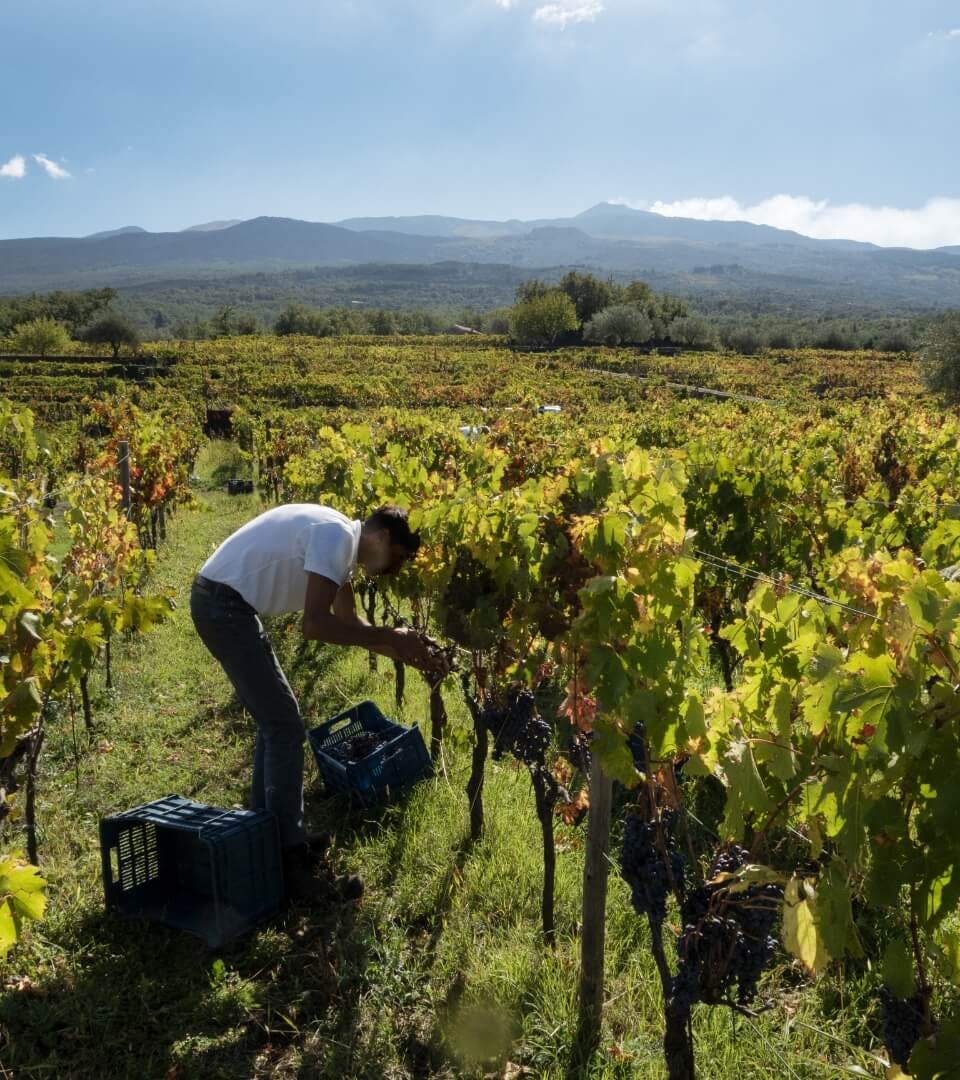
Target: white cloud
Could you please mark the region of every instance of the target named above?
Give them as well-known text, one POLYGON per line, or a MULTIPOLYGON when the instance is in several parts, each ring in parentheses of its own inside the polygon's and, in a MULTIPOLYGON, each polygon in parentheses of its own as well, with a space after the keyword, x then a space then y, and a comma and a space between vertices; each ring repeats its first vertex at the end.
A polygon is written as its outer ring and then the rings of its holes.
POLYGON ((546 3, 535 10, 532 17, 534 21, 550 25, 556 25, 563 31, 568 25, 595 20, 604 10, 604 3, 600 0, 559 0, 559 2, 546 3))
POLYGON ((928 37, 960 40, 960 28, 952 29, 935 31, 931 31, 928 33, 928 37))
POLYGON ((745 204, 730 196, 690 198, 668 202, 656 201, 641 208, 667 216, 693 218, 703 220, 746 221, 795 231, 811 237, 823 239, 849 239, 870 242, 883 246, 902 246, 925 248, 960 244, 960 198, 934 197, 916 209, 866 205, 859 203, 837 204, 804 196, 779 194, 752 204, 745 204))
POLYGON ((23 156, 18 154, 13 156, 10 160, 3 164, 0 164, 0 178, 20 179, 24 177, 26 170, 26 162, 23 156))
POLYGON ((71 177, 71 174, 65 169, 42 153, 32 154, 34 159, 46 172, 52 179, 66 179, 71 177))
POLYGON ((497 6, 505 10, 509 10, 514 4, 516 0, 495 0, 497 6))

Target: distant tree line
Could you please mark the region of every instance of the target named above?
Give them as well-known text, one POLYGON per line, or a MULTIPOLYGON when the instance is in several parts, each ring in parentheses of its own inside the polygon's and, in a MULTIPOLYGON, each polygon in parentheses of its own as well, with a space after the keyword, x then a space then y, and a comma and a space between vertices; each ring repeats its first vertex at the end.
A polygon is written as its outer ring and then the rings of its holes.
POLYGON ((141 334, 141 327, 118 308, 118 293, 111 288, 0 298, 0 351, 44 356, 58 353, 75 340, 110 349, 114 357, 139 350, 141 338, 204 339, 259 334, 331 336, 362 335, 430 335, 463 327, 532 344, 674 345, 697 350, 723 349, 747 355, 766 350, 812 347, 827 350, 874 349, 880 351, 918 354, 929 388, 951 400, 960 401, 960 312, 932 313, 916 317, 750 315, 731 311, 697 312, 683 299, 657 292, 641 280, 622 283, 573 270, 553 284, 535 278, 518 284, 513 307, 483 311, 467 307, 452 311, 373 309, 359 306, 312 308, 299 301, 289 302, 267 326, 253 312, 225 304, 208 317, 173 323, 160 309, 152 314, 151 329, 141 334))
POLYGON ((112 287, 78 292, 68 292, 58 291, 42 295, 35 294, 5 298, 0 298, 0 337, 6 337, 18 326, 40 319, 47 319, 61 324, 70 336, 75 337, 100 314, 111 306, 117 298, 117 292, 112 287))
POLYGON ((708 315, 691 309, 688 301, 655 291, 640 280, 624 284, 574 270, 552 285, 536 279, 521 284, 516 293, 516 302, 509 314, 512 338, 526 344, 589 343, 615 345, 663 344, 706 350, 722 348, 750 356, 764 349, 812 347, 828 350, 873 349, 890 352, 912 352, 921 346, 929 319, 810 316, 789 318, 768 313, 758 317, 737 313, 708 315))
POLYGON ((238 312, 231 306, 223 306, 211 318, 180 322, 170 327, 166 320, 157 329, 169 328, 169 333, 162 335, 183 340, 203 340, 229 336, 271 333, 278 336, 301 335, 320 337, 356 335, 428 335, 445 333, 456 327, 463 327, 481 332, 503 334, 508 331, 508 319, 500 313, 485 314, 470 308, 451 313, 441 313, 419 310, 368 309, 360 307, 312 308, 297 300, 287 304, 275 319, 261 324, 252 312, 238 312))
POLYGON ((117 297, 116 290, 105 288, 73 293, 59 291, 44 295, 33 294, 25 297, 0 298, 0 340, 4 351, 41 356, 53 355, 66 349, 73 339, 109 348, 116 359, 124 348, 134 353, 140 346, 140 336, 132 321, 111 308, 117 297))
POLYGON ((280 314, 273 325, 273 332, 280 336, 291 334, 306 334, 322 337, 355 334, 396 335, 425 335, 442 333, 457 324, 482 331, 483 316, 479 312, 465 311, 452 318, 421 310, 397 311, 388 309, 334 308, 312 310, 301 303, 290 303, 280 314))

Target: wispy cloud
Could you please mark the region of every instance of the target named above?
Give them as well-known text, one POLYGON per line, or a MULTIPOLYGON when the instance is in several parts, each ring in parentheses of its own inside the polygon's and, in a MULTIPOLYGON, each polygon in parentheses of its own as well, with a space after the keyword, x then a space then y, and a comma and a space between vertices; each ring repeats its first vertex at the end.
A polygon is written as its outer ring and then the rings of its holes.
POLYGON ((504 10, 508 10, 512 8, 517 0, 495 0, 496 5, 504 10))
MULTIPOLYGON (((873 206, 857 203, 837 204, 800 195, 779 194, 752 204, 743 203, 730 196, 689 198, 675 201, 659 201, 639 207, 667 216, 693 218, 702 220, 747 221, 795 231, 808 236, 823 239, 840 238, 870 242, 883 246, 903 246, 926 248, 960 244, 960 198, 935 197, 916 208, 873 206)), ((633 206, 623 199, 617 201, 633 206)))
POLYGON ((52 179, 68 179, 72 175, 67 170, 44 154, 40 153, 32 154, 34 159, 46 172, 52 179))
POLYGON ((556 26, 563 31, 569 25, 583 22, 594 21, 604 10, 604 3, 600 0, 558 0, 560 1, 545 4, 535 9, 532 17, 535 22, 556 26))
POLYGON ((26 172, 26 162, 23 156, 18 154, 13 156, 10 160, 3 164, 0 164, 0 178, 16 179, 20 179, 24 177, 26 172))
POLYGON ((928 37, 943 39, 950 39, 960 41, 960 28, 951 29, 932 31, 928 32, 928 37))

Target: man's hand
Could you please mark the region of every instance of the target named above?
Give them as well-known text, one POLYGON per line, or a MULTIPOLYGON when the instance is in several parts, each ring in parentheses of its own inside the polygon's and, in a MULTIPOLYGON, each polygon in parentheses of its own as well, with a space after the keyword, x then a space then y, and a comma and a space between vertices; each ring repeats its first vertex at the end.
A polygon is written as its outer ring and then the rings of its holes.
POLYGON ((392 631, 391 644, 396 660, 425 671, 432 671, 437 665, 434 651, 427 637, 409 628, 398 628, 392 631))
POLYGON ((339 589, 335 582, 318 575, 309 573, 303 621, 303 634, 306 639, 341 645, 357 645, 422 670, 432 684, 436 684, 449 673, 453 666, 450 658, 439 645, 426 635, 407 628, 373 627, 357 616, 352 588, 348 584, 339 589))

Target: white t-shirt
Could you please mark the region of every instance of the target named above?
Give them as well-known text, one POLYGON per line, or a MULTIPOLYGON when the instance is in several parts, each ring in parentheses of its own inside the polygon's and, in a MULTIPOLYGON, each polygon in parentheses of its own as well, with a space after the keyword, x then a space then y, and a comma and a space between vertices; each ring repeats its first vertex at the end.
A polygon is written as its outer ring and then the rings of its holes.
POLYGON ((260 615, 272 615, 304 610, 308 572, 319 574, 341 586, 350 578, 356 568, 361 522, 350 519, 336 510, 315 504, 288 504, 271 509, 253 519, 227 538, 204 563, 199 572, 206 578, 232 586, 260 615))

